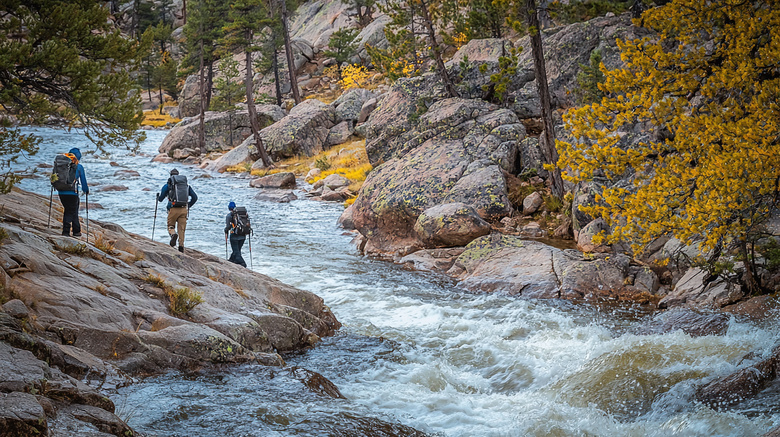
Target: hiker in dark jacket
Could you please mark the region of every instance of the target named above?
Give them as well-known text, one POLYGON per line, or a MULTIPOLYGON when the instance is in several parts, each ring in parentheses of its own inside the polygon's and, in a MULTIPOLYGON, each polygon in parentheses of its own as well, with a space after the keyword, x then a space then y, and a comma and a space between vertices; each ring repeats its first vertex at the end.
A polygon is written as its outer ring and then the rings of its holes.
POLYGON ((227 237, 229 233, 229 239, 232 251, 228 260, 241 266, 246 267, 246 263, 242 256, 241 251, 245 241, 246 237, 245 235, 236 235, 234 231, 234 210, 236 206, 235 202, 231 201, 228 205, 229 212, 226 217, 226 225, 224 230, 227 237))
POLYGON ((75 157, 75 161, 71 158, 72 161, 77 164, 76 179, 71 189, 62 190, 58 190, 58 195, 63 206, 64 210, 62 222, 63 224, 62 235, 66 236, 70 236, 72 228, 72 237, 81 237, 81 227, 78 214, 80 205, 79 192, 79 184, 85 194, 89 194, 89 189, 84 169, 80 163, 78 163, 81 158, 81 151, 77 148, 71 148, 68 153, 75 157))
MULTIPOLYGON (((171 247, 175 247, 178 239, 178 251, 184 253, 184 243, 186 226, 188 215, 188 211, 196 202, 198 197, 190 185, 187 190, 189 200, 181 205, 174 206, 169 195, 171 192, 169 185, 172 179, 170 177, 167 183, 162 186, 161 192, 157 198, 158 202, 162 202, 167 199, 168 200, 167 209, 168 211, 167 224, 168 231, 171 238, 169 243, 171 247)), ((171 177, 179 175, 178 170, 174 169, 170 172, 171 177)))

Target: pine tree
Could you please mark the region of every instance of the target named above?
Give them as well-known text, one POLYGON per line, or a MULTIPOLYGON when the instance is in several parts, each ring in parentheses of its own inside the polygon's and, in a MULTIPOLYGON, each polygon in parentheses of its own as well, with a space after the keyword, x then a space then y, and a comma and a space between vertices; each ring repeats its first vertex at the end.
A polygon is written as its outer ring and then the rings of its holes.
POLYGON ((376 0, 342 0, 343 3, 349 6, 347 10, 351 16, 357 17, 357 23, 360 28, 364 28, 373 21, 373 13, 376 6, 376 0))
MULTIPOLYGON (((0 11, 4 17, 0 24, 0 102, 6 114, 17 117, 24 123, 40 123, 50 116, 63 117, 74 125, 83 126, 86 134, 98 147, 123 144, 140 139, 137 129, 143 117, 140 107, 140 99, 130 73, 137 70, 143 50, 137 41, 125 39, 109 20, 108 8, 89 0, 26 0, 22 2, 3 2, 0 11)), ((5 158, 2 164, 7 165, 20 153, 34 153, 39 142, 34 135, 24 135, 10 128, 0 129, 0 152, 5 158)), ((15 180, 11 175, 7 175, 0 184, 0 191, 9 189, 15 180)))
POLYGON ((219 111, 227 111, 229 118, 229 143, 231 148, 234 147, 233 130, 233 114, 236 108, 236 104, 244 95, 242 84, 239 79, 240 74, 238 62, 231 56, 224 56, 220 61, 218 67, 222 75, 216 81, 216 87, 217 93, 212 101, 210 110, 219 111))
POLYGON ((358 49, 358 45, 355 41, 355 38, 360 31, 357 29, 343 28, 334 32, 330 37, 328 49, 324 51, 324 56, 332 58, 336 61, 337 69, 341 72, 341 64, 348 61, 354 56, 358 49))
POLYGON ((240 50, 244 52, 245 58, 244 66, 245 70, 245 79, 246 101, 249 114, 251 128, 255 142, 255 151, 252 155, 253 159, 261 159, 266 167, 270 168, 274 166, 267 153, 259 133, 260 129, 255 108, 253 90, 253 69, 252 54, 260 49, 255 44, 255 36, 263 29, 272 24, 271 14, 268 5, 259 0, 236 0, 231 6, 229 17, 229 22, 224 29, 225 35, 221 41, 228 50, 240 50))
POLYGON ((609 241, 627 240, 639 254, 648 243, 663 235, 673 235, 687 244, 699 243, 702 249, 720 253, 734 247, 744 260, 743 284, 749 292, 761 291, 753 247, 763 222, 778 208, 780 156, 780 71, 777 64, 780 57, 780 9, 775 1, 734 2, 725 0, 674 0, 663 6, 646 11, 641 18, 645 26, 655 30, 659 37, 618 42, 626 67, 604 72, 607 81, 600 87, 606 96, 598 102, 569 111, 564 118, 579 143, 561 142, 560 168, 566 168, 569 181, 588 180, 600 175, 608 182, 599 203, 583 210, 606 219, 612 226, 609 241), (653 138, 625 145, 619 138, 639 126, 656 134, 653 138), (631 185, 615 183, 632 174, 631 185))
POLYGON ((198 0, 190 3, 191 7, 188 20, 183 29, 186 40, 187 55, 183 58, 181 64, 187 69, 196 69, 199 76, 199 131, 198 138, 200 153, 205 155, 205 112, 209 105, 212 90, 213 64, 217 57, 217 41, 222 36, 227 10, 227 3, 221 0, 198 0))

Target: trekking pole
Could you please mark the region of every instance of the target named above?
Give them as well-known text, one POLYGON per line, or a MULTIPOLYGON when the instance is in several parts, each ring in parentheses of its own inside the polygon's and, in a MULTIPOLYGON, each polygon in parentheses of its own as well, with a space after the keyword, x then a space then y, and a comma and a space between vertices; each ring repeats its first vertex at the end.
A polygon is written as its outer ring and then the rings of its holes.
POLYGON ((52 209, 53 195, 53 187, 51 188, 50 199, 49 209, 47 225, 47 230, 50 229, 51 213, 52 209))
POLYGON ((159 203, 157 198, 155 194, 155 206, 154 213, 153 226, 151 239, 154 240, 154 235, 156 223, 156 219, 158 203, 159 203))
POLYGON ((228 241, 228 233, 225 233, 225 246, 226 256, 226 260, 229 259, 228 256, 228 247, 227 249, 228 241))
POLYGON ((89 229, 88 231, 89 225, 89 208, 88 193, 85 193, 86 203, 86 243, 89 244, 89 229))
POLYGON ((250 233, 249 238, 248 237, 249 241, 250 261, 250 269, 253 270, 253 261, 251 243, 251 239, 252 233, 250 233))

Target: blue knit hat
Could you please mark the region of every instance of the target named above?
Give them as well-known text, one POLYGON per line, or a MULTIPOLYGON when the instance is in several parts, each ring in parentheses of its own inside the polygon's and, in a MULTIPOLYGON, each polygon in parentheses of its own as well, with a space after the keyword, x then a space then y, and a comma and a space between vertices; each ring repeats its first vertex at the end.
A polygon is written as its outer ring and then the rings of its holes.
POLYGON ((80 160, 82 155, 81 154, 80 150, 77 148, 73 148, 69 150, 69 153, 73 154, 76 158, 76 159, 80 160))
POLYGON ((235 202, 231 201, 230 201, 228 205, 228 209, 231 210, 233 210, 236 206, 235 202))

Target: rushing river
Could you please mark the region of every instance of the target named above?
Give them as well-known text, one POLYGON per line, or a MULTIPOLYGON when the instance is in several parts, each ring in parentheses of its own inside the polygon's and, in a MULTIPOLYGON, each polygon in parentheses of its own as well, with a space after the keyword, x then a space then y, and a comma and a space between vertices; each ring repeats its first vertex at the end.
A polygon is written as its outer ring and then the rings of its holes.
MULTIPOLYGON (((126 185, 128 191, 102 192, 94 185, 88 201, 101 204, 104 209, 90 208, 90 219, 114 222, 135 233, 150 237, 154 223, 155 197, 172 167, 186 175, 200 198, 190 213, 186 246, 225 257, 223 222, 229 200, 248 207, 256 232, 252 242, 252 269, 321 296, 344 326, 336 336, 325 339, 312 351, 284 357, 290 368, 274 369, 244 365, 192 375, 170 374, 146 379, 111 394, 119 415, 135 429, 149 436, 388 436, 421 434, 447 436, 757 436, 780 424, 780 383, 768 388, 756 398, 720 412, 693 402, 695 387, 767 356, 780 337, 778 323, 752 324, 734 319, 725 336, 691 337, 680 332, 662 335, 637 336, 632 330, 653 315, 642 308, 580 305, 557 301, 532 301, 466 292, 444 277, 405 270, 398 266, 361 257, 335 223, 343 209, 342 205, 303 200, 281 205, 257 201, 247 179, 178 165, 150 163, 166 131, 151 131, 138 154, 122 149, 101 157, 84 151, 94 149, 79 133, 44 128, 31 130, 46 138, 40 153, 14 167, 29 168, 53 161, 53 154, 78 145, 84 154, 83 163, 90 183, 126 185), (318 372, 336 384, 346 399, 332 399, 306 388, 294 366, 318 372), (141 177, 116 179, 115 172, 124 168, 139 171, 141 177)), ((20 186, 49 196, 48 169, 37 170, 42 176, 25 179, 20 186)), ((157 211, 155 240, 167 241, 164 207, 157 211)))

